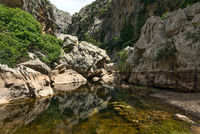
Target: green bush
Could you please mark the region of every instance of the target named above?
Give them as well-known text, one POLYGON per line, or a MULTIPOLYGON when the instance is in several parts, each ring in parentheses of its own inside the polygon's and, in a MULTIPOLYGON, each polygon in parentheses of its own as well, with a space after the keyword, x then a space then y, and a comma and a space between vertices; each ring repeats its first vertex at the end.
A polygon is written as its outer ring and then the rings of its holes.
POLYGON ((189 32, 188 31, 185 35, 185 39, 187 40, 191 40, 191 42, 192 40, 191 45, 196 43, 199 42, 200 42, 200 28, 198 31, 193 33, 189 32))
POLYGON ((128 72, 128 71, 130 67, 130 66, 126 61, 129 56, 129 55, 128 51, 124 50, 123 50, 119 52, 118 52, 116 56, 116 57, 118 60, 118 61, 117 65, 120 71, 123 72, 128 72))
POLYGON ((0 33, 0 63, 7 64, 9 66, 13 66, 17 63, 21 62, 22 61, 28 57, 27 48, 26 50, 27 44, 23 43, 20 43, 18 38, 17 38, 11 34, 9 33, 0 33))
POLYGON ((168 12, 166 12, 162 15, 161 20, 164 20, 166 15, 168 12))
POLYGON ((50 64, 56 60, 60 54, 61 52, 61 47, 62 41, 57 39, 53 36, 52 35, 42 34, 42 31, 40 23, 35 20, 33 16, 28 13, 25 12, 18 8, 10 8, 3 6, 5 5, 0 5, 0 33, 1 31, 0 38, 0 52, 1 54, 0 59, 0 63, 9 65, 10 66, 14 66, 14 65, 23 61, 28 57, 28 51, 31 52, 40 52, 46 56, 44 57, 38 57, 42 60, 48 64, 50 64))
POLYGON ((184 7, 190 6, 198 2, 200 2, 200 0, 184 0, 180 5, 179 7, 182 8, 186 8, 184 7))
POLYGON ((156 61, 160 61, 162 59, 168 58, 174 56, 177 51, 174 45, 169 43, 164 44, 165 46, 159 50, 158 51, 154 60, 156 61))

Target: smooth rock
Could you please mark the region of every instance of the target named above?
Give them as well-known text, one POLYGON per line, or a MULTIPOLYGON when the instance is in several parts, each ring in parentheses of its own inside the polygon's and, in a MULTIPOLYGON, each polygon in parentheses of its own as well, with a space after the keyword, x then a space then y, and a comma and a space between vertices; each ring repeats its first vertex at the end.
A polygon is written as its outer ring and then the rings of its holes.
POLYGON ((48 76, 24 66, 20 66, 17 68, 9 68, 8 66, 4 65, 0 65, 0 104, 7 103, 15 99, 17 99, 27 97, 31 97, 36 98, 48 96, 53 95, 53 91, 50 85, 50 80, 48 76))
POLYGON ((91 80, 95 81, 95 82, 100 80, 100 78, 98 77, 93 77, 93 79, 91 80))
POLYGON ((67 69, 64 73, 53 75, 51 79, 52 79, 53 83, 53 85, 63 85, 72 83, 87 82, 87 80, 81 75, 75 71, 70 69, 68 71, 67 69))
POLYGON ((192 125, 196 124, 196 123, 187 117, 183 115, 179 114, 175 114, 174 116, 175 118, 180 120, 183 121, 184 121, 190 124, 194 124, 192 125))
POLYGON ((34 60, 32 60, 18 64, 21 65, 28 67, 41 73, 42 74, 50 75, 51 73, 51 68, 46 65, 46 64, 42 62, 38 59, 34 60))

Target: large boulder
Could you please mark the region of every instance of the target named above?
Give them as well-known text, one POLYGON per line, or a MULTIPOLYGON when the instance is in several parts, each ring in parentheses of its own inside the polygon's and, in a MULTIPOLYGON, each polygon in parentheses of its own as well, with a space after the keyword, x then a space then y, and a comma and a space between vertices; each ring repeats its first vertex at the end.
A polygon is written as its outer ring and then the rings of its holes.
POLYGON ((147 20, 146 24, 142 27, 140 38, 132 50, 132 52, 127 61, 133 68, 131 78, 130 76, 129 82, 141 85, 158 87, 165 88, 177 89, 187 91, 200 91, 199 84, 200 58, 199 54, 200 48, 200 20, 199 22, 200 14, 200 3, 197 3, 192 6, 188 7, 184 9, 180 9, 171 13, 167 13, 167 14, 163 20, 159 17, 153 16, 147 20))
POLYGON ((64 41, 63 48, 70 46, 77 46, 79 42, 78 43, 78 38, 75 36, 64 34, 58 34, 57 37, 58 38, 64 41))
POLYGON ((52 77, 53 85, 63 85, 73 83, 87 82, 87 80, 81 75, 75 71, 70 69, 68 70, 66 70, 60 73, 54 73, 52 77))
POLYGON ((36 60, 32 60, 25 62, 19 64, 27 67, 28 67, 41 73, 42 74, 50 75, 51 73, 51 68, 46 65, 46 64, 42 62, 38 59, 34 59, 36 60))
POLYGON ((76 38, 72 36, 66 36, 65 40, 65 44, 69 44, 64 46, 63 55, 61 55, 59 60, 56 62, 59 64, 65 65, 67 69, 72 69, 76 71, 84 76, 88 78, 89 77, 99 76, 102 73, 98 70, 105 67, 106 66, 106 62, 110 61, 110 59, 106 53, 106 51, 98 47, 84 41, 78 44, 76 38), (74 45, 68 45, 70 44, 76 44, 74 45), (70 47, 67 47, 68 46, 70 47))
POLYGON ((41 97, 52 95, 53 95, 53 91, 50 85, 50 80, 48 76, 24 66, 20 66, 16 68, 9 68, 8 66, 0 64, 0 104, 5 103, 7 103, 12 100, 27 97, 32 97, 36 98, 41 97))

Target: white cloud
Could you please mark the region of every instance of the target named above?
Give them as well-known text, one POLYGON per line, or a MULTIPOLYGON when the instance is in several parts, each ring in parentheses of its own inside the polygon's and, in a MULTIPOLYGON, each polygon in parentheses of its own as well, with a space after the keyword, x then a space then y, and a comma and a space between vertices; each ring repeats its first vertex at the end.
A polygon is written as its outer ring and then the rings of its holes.
POLYGON ((75 13, 76 12, 77 12, 84 6, 88 4, 93 3, 91 2, 95 0, 50 0, 52 4, 53 3, 58 9, 69 12, 71 15, 75 13))

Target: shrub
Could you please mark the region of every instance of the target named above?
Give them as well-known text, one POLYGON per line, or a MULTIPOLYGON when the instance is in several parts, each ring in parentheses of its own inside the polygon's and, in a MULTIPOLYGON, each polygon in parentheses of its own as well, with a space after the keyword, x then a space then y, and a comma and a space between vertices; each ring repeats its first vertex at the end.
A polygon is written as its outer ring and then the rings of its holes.
POLYGON ((192 42, 193 44, 199 42, 200 42, 200 28, 198 31, 194 33, 188 32, 185 34, 185 39, 188 40, 192 40, 192 42))
POLYGON ((186 8, 184 7, 190 6, 198 2, 200 2, 200 0, 184 0, 180 5, 179 7, 182 8, 186 8))
POLYGON ((118 64, 117 62, 118 67, 121 72, 128 72, 128 71, 130 67, 131 66, 127 63, 126 62, 126 61, 129 56, 129 55, 128 51, 124 50, 123 50, 119 52, 118 52, 116 56, 117 60, 118 58, 118 64))
POLYGON ((57 59, 61 52, 61 47, 62 41, 57 39, 51 35, 42 34, 42 31, 40 23, 35 20, 34 17, 18 8, 10 8, 3 6, 5 5, 0 5, 0 40, 0 55, 0 63, 10 65, 8 66, 13 66, 18 63, 25 60, 28 56, 28 51, 33 52, 38 51, 45 55, 45 57, 39 57, 40 59, 49 64, 53 62, 57 59))
POLYGON ((0 33, 0 63, 5 64, 6 64, 11 67, 27 58, 28 57, 27 48, 26 50, 27 44, 23 43, 20 43, 18 38, 17 38, 11 34, 9 33, 0 33))
POLYGON ((165 46, 159 50, 158 51, 156 55, 154 60, 157 61, 158 61, 162 59, 167 58, 174 56, 177 51, 173 44, 167 43, 163 45, 165 46))
POLYGON ((162 15, 161 20, 164 20, 166 15, 168 12, 166 12, 162 15))

